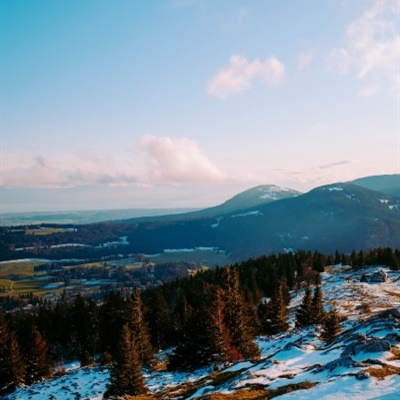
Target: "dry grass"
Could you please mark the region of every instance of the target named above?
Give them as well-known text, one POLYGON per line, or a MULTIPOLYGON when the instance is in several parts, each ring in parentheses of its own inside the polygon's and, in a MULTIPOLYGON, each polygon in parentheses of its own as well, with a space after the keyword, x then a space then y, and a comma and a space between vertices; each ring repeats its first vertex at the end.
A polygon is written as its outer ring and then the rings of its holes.
POLYGON ((400 298, 400 293, 388 290, 384 290, 386 293, 390 295, 395 297, 400 298))
POLYGON ((203 397, 204 400, 258 400, 268 399, 270 398, 267 390, 240 390, 239 392, 226 394, 218 393, 213 394, 203 397))
POLYGON ((387 360, 391 361, 400 360, 400 348, 396 347, 392 347, 390 351, 394 355, 392 356, 387 360))
POLYGON ((377 378, 381 380, 388 376, 395 375, 400 375, 400 368, 386 364, 383 364, 381 368, 369 368, 366 370, 370 375, 371 376, 377 378))
POLYGON ((234 393, 225 394, 219 393, 212 394, 204 396, 200 399, 207 400, 266 400, 283 395, 283 394, 299 390, 305 389, 309 389, 317 385, 316 383, 307 381, 301 383, 291 384, 275 389, 267 390, 269 389, 246 389, 240 390, 234 393))
POLYGON ((154 372, 166 372, 167 370, 167 363, 165 362, 166 363, 161 363, 157 364, 154 368, 154 372))

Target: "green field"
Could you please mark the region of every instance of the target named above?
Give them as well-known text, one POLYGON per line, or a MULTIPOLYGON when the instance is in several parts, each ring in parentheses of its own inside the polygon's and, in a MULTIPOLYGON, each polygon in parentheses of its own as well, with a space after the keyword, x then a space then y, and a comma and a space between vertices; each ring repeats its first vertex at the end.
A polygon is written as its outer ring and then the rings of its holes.
POLYGON ((32 292, 36 295, 40 296, 43 291, 42 287, 48 283, 48 281, 44 279, 35 279, 35 277, 46 276, 46 273, 37 273, 33 270, 35 266, 42 264, 42 262, 32 261, 16 261, 12 262, 0 262, 0 287, 6 290, 0 294, 2 295, 23 294, 32 292))
POLYGON ((0 279, 10 279, 11 277, 14 279, 21 279, 25 277, 31 277, 35 275, 34 267, 43 264, 43 262, 33 261, 11 261, 7 262, 0 262, 0 279))
POLYGON ((43 228, 38 228, 26 229, 25 232, 26 235, 48 235, 56 233, 65 232, 70 231, 70 229, 62 228, 54 228, 47 227, 43 228))

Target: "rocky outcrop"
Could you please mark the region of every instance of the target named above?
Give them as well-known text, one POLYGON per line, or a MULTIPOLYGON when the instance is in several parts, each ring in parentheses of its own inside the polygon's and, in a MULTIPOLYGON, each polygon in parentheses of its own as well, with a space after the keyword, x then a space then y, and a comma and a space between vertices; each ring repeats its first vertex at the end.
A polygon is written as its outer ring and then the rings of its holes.
POLYGON ((330 362, 325 365, 315 369, 315 373, 323 372, 324 371, 328 371, 332 372, 334 370, 339 367, 349 368, 360 367, 362 366, 362 364, 356 361, 349 355, 343 355, 337 359, 330 362))

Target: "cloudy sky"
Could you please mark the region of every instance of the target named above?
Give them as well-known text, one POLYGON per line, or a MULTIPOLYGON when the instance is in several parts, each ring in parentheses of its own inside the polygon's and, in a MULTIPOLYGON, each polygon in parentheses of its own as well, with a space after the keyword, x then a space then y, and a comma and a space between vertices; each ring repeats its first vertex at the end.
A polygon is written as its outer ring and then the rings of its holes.
POLYGON ((399 172, 400 159, 399 140, 399 22, 400 0, 295 0, 286 2, 270 0, 117 0, 37 0, 1 1, 2 78, 1 133, 1 212, 17 211, 144 207, 199 207, 217 204, 240 191, 259 184, 270 183, 305 191, 320 185, 370 175, 399 172))

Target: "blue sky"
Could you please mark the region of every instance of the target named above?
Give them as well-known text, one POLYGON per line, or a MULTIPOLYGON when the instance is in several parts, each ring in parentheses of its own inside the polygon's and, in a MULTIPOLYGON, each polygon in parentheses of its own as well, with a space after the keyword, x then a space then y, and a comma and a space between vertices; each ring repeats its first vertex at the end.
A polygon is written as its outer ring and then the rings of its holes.
POLYGON ((271 183, 304 191, 320 185, 370 175, 399 172, 399 0, 297 0, 282 2, 267 0, 248 0, 82 1, 5 1, 1 1, 1 92, 2 96, 1 169, 2 212, 19 211, 135 207, 199 207, 217 204, 240 191, 258 184, 271 183))

